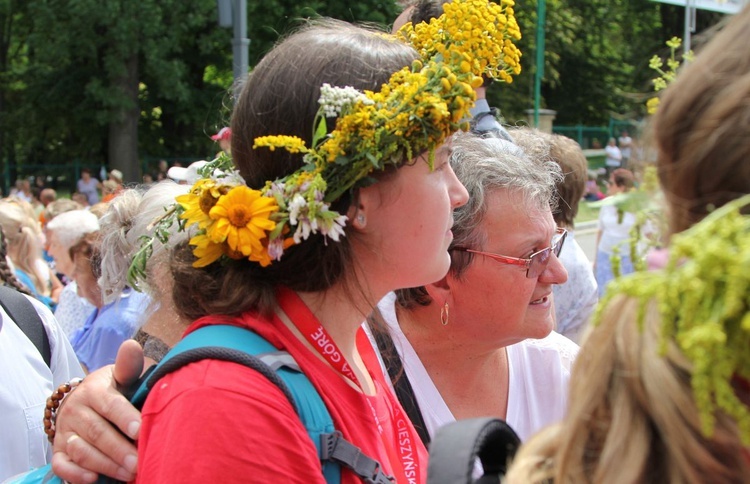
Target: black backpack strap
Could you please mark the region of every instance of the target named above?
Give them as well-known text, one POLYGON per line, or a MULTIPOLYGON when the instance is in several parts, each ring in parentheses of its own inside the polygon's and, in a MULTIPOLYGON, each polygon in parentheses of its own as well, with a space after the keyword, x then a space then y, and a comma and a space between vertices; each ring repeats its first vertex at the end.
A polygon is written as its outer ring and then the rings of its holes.
POLYGON ((368 319, 375 340, 386 367, 397 397, 425 446, 430 446, 430 437, 412 387, 404 369, 400 358, 386 325, 377 306, 368 319))
POLYGON ((32 342, 38 350, 47 366, 50 367, 51 363, 51 352, 49 338, 41 318, 30 301, 24 295, 9 287, 0 285, 0 303, 11 318, 16 324, 32 342))
POLYGON ((501 419, 486 417, 472 419, 460 420, 446 425, 437 430, 429 449, 430 453, 428 468, 428 484, 454 484, 492 482, 499 482, 500 477, 504 476, 511 461, 521 442, 514 430, 501 419), (485 474, 478 480, 473 480, 476 458, 480 459, 485 474))
POLYGON ((321 441, 322 447, 321 458, 324 460, 330 460, 338 463, 350 469, 365 482, 369 484, 392 484, 394 479, 385 474, 382 470, 379 462, 371 458, 362 452, 361 449, 344 439, 340 431, 335 431, 328 434, 321 434, 321 441))

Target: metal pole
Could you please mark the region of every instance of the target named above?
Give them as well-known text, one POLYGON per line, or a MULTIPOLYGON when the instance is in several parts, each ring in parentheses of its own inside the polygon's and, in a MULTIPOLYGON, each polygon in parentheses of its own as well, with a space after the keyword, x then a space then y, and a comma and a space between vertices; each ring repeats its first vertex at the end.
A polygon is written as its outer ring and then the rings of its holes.
POLYGON ((233 53, 234 96, 235 102, 239 97, 243 83, 248 71, 248 52, 250 40, 247 37, 247 0, 233 0, 233 41, 232 39, 233 53))
POLYGON ((691 49, 691 34, 696 30, 696 13, 695 0, 686 0, 685 11, 685 20, 683 45, 684 47, 684 54, 687 54, 691 49))
POLYGON ((536 49, 536 69, 534 83, 534 127, 538 129, 539 123, 539 109, 541 93, 541 80, 544 75, 544 64, 546 9, 546 0, 538 0, 537 11, 536 49))

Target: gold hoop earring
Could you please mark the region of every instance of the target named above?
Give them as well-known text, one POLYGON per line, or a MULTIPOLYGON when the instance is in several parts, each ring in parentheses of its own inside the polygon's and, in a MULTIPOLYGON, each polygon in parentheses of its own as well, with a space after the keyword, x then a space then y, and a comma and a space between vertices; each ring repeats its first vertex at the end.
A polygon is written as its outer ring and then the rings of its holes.
POLYGON ((440 319, 443 326, 447 325, 449 321, 449 306, 448 302, 445 302, 444 306, 441 308, 441 312, 440 319))

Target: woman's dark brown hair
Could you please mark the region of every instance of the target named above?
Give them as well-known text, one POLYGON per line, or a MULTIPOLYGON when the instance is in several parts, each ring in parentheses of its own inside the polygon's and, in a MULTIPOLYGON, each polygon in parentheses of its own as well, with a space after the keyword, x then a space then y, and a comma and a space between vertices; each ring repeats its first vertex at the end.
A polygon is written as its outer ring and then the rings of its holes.
MULTIPOLYGON (((254 139, 267 135, 290 135, 300 137, 310 145, 321 86, 324 82, 339 87, 350 86, 362 90, 379 90, 392 74, 413 61, 417 55, 411 48, 383 34, 342 22, 329 20, 313 23, 287 38, 268 53, 252 72, 235 107, 232 119, 232 158, 250 188, 262 188, 266 181, 282 177, 297 170, 303 164, 301 155, 288 153, 284 150, 252 149, 254 139)), ((253 308, 268 313, 273 308, 275 288, 282 285, 297 291, 318 291, 327 289, 344 278, 352 264, 350 239, 355 235, 346 229, 347 235, 338 243, 326 243, 321 235, 312 235, 308 240, 285 251, 283 258, 264 268, 252 262, 231 260, 199 270, 192 268, 193 257, 190 246, 177 247, 174 253, 173 274, 175 278, 174 298, 177 309, 186 318, 193 319, 208 314, 238 314, 253 308)), ((334 209, 345 215, 351 203, 351 197, 347 195, 333 205, 334 209)))
POLYGON ((614 181, 615 186, 623 188, 627 191, 631 189, 635 186, 635 181, 634 174, 630 170, 622 168, 617 168, 612 172, 611 176, 613 183, 614 181))

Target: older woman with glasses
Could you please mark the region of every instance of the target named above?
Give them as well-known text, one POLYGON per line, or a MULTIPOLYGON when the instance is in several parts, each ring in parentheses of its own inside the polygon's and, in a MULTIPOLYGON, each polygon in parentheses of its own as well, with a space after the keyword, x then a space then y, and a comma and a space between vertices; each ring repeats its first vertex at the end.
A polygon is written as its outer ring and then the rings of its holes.
POLYGON ((451 270, 443 279, 421 288, 400 291, 380 303, 371 325, 398 394, 424 440, 428 441, 438 427, 457 419, 485 416, 495 416, 505 419, 523 439, 550 423, 560 420, 565 413, 570 368, 579 347, 552 330, 555 326, 552 286, 566 282, 567 274, 558 258, 567 231, 557 228, 552 215, 556 182, 561 178, 561 169, 554 162, 540 163, 531 161, 520 148, 506 141, 464 135, 455 137, 452 144, 451 164, 469 193, 469 202, 454 212, 451 270))

